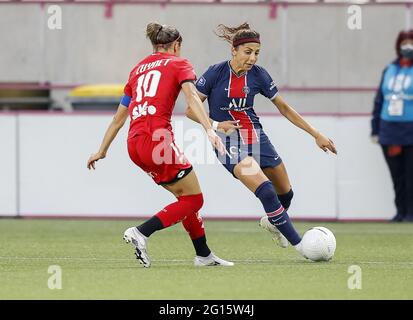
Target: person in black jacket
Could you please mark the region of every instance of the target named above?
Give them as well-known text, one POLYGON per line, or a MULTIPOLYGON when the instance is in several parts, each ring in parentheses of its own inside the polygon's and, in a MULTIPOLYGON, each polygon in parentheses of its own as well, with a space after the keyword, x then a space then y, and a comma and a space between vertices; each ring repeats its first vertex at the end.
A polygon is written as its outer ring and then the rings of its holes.
POLYGON ((386 162, 389 168, 392 179, 395 192, 395 203, 397 210, 397 214, 393 217, 392 221, 398 222, 402 221, 413 222, 413 30, 399 32, 396 42, 396 47, 397 59, 386 66, 382 74, 382 78, 375 97, 372 121, 372 140, 379 143, 382 148, 386 162))

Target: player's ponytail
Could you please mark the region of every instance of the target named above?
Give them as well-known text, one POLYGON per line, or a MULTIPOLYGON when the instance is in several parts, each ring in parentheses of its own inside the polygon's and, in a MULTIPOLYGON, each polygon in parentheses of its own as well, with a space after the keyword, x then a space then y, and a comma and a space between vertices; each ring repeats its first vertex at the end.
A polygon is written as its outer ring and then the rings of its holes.
POLYGON ((215 34, 220 38, 228 42, 235 47, 248 41, 243 42, 243 40, 251 40, 250 42, 259 42, 260 34, 254 30, 252 30, 247 22, 245 22, 240 25, 236 27, 229 27, 220 23, 216 29, 215 34))
POLYGON ((160 24, 156 22, 152 22, 147 25, 146 32, 146 36, 151 42, 154 47, 162 47, 166 49, 175 41, 182 42, 182 38, 179 32, 176 28, 169 26, 160 24))

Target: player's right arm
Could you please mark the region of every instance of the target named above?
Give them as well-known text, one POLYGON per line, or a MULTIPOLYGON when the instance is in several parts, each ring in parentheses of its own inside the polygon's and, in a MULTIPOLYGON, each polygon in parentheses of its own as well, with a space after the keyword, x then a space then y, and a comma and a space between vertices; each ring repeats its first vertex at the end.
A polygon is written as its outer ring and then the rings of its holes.
POLYGON ((186 99, 186 102, 191 111, 193 115, 204 128, 207 133, 209 139, 212 144, 218 151, 221 155, 225 155, 225 148, 223 144, 221 139, 217 136, 215 132, 212 128, 210 120, 196 91, 195 85, 191 82, 184 82, 181 87, 186 99))
MULTIPOLYGON (((200 122, 193 111, 192 110, 188 105, 185 113, 188 118, 195 122, 200 123, 200 122)), ((200 99, 202 103, 206 100, 206 97, 198 94, 198 96, 200 99)), ((209 121, 212 126, 212 124, 213 120, 209 118, 209 121)))
POLYGON ((95 169, 95 162, 101 159, 105 158, 110 145, 116 136, 119 131, 123 126, 126 120, 129 115, 128 106, 126 106, 121 103, 118 108, 116 113, 112 121, 106 131, 102 142, 98 152, 94 154, 92 154, 88 160, 87 165, 87 169, 95 169))

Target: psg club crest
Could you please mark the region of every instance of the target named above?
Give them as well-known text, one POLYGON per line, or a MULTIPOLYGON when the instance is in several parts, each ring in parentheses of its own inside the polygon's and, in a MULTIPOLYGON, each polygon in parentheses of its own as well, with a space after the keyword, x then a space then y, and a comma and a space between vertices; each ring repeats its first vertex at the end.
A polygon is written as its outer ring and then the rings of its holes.
POLYGON ((202 77, 198 80, 197 85, 202 86, 204 86, 206 82, 206 79, 203 77, 202 77))
POLYGON ((244 93, 248 95, 250 92, 250 88, 248 86, 244 86, 242 90, 243 92, 244 93))

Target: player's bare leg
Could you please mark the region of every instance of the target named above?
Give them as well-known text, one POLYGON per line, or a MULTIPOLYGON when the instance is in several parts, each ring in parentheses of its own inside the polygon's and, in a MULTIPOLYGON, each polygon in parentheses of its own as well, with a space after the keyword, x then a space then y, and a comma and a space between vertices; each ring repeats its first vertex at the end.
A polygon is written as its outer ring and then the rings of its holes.
MULTIPOLYGON (((252 157, 247 157, 235 166, 234 171, 234 175, 250 190, 259 198, 264 208, 267 215, 262 218, 260 222, 260 226, 269 231, 278 245, 286 248, 289 242, 296 248, 298 252, 302 254, 301 249, 301 238, 294 228, 285 209, 278 198, 275 188, 258 164, 252 157)), ((283 167, 280 167, 281 174, 283 167)))
POLYGON ((188 195, 200 194, 202 192, 201 189, 198 179, 193 169, 189 174, 182 179, 172 184, 167 185, 163 185, 164 188, 172 193, 176 197, 188 195))
MULTIPOLYGON (((265 183, 268 179, 255 160, 251 157, 247 157, 236 165, 234 169, 234 175, 251 191, 255 193, 259 186, 265 183)), ((288 246, 288 241, 276 227, 270 223, 266 215, 261 218, 259 225, 263 228, 271 233, 273 239, 279 246, 284 248, 288 246)))
POLYGON ((291 187, 290 181, 285 167, 284 163, 280 163, 279 165, 275 167, 265 168, 263 170, 264 173, 272 183, 278 195, 286 194, 290 191, 291 187))
POLYGON ((264 173, 254 158, 248 156, 239 163, 234 167, 234 174, 250 191, 255 192, 258 187, 263 183, 268 180, 264 173))
POLYGON ((273 185, 277 193, 278 198, 285 209, 288 210, 290 206, 292 199, 294 195, 288 175, 285 167, 283 163, 281 163, 277 166, 263 169, 264 174, 269 178, 273 185))

